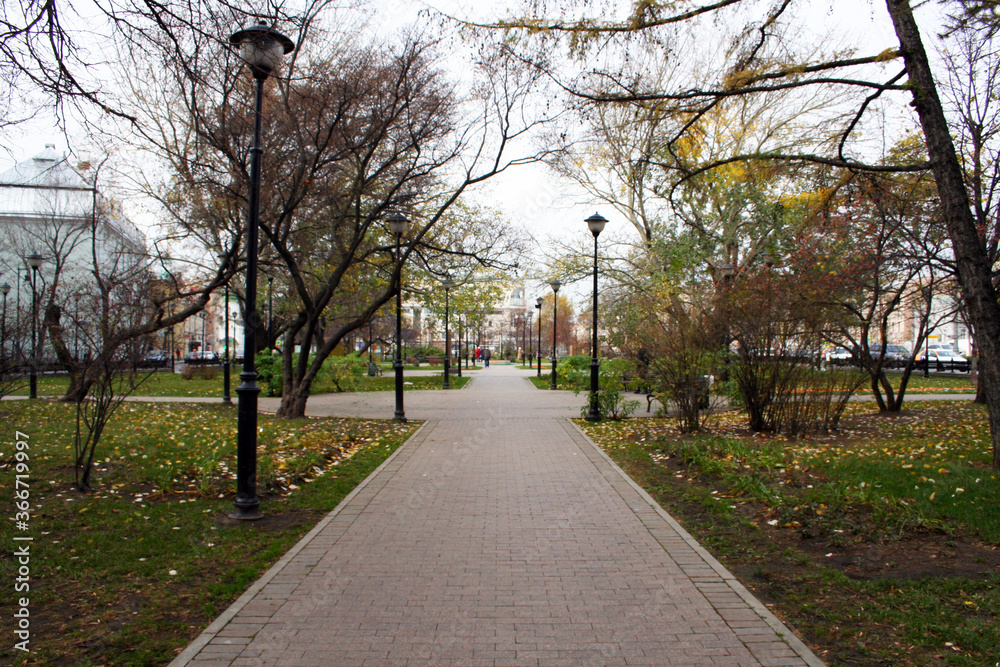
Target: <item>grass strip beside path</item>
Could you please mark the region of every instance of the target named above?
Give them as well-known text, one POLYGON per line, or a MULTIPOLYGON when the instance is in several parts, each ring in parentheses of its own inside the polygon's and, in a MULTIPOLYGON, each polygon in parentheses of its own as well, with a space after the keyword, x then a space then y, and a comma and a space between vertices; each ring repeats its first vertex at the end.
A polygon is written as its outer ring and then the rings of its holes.
MULTIPOLYGON (((73 407, 56 403, 15 401, 2 403, 3 440, 0 444, 0 496, 14 498, 14 429, 29 435, 31 517, 27 534, 32 535, 30 588, 31 654, 12 650, 13 639, 0 646, 0 663, 20 665, 165 665, 314 525, 393 452, 419 424, 334 418, 281 421, 260 415, 258 490, 265 518, 254 523, 229 520, 235 486, 235 407, 128 404, 111 422, 99 447, 94 494, 81 494, 72 489, 72 449, 73 407)), ((12 583, 17 567, 11 555, 13 524, 5 521, 0 577, 12 583)), ((0 614, 10 620, 14 611, 14 595, 0 597, 0 614)))
MULTIPOLYGON (((223 379, 221 369, 216 376, 208 379, 196 377, 186 379, 180 374, 168 372, 158 372, 151 375, 132 395, 138 397, 217 397, 221 399, 223 392, 223 379)), ((349 391, 391 391, 394 387, 394 378, 390 372, 378 377, 361 376, 352 379, 349 391)), ((38 395, 45 397, 62 397, 69 386, 68 376, 46 376, 38 379, 38 395)), ((443 386, 443 373, 438 376, 406 377, 407 388, 415 390, 438 389, 443 386)), ((337 392, 333 381, 320 376, 311 388, 311 395, 337 392)), ((471 379, 467 377, 458 377, 452 372, 450 383, 453 389, 459 389, 471 379)), ((231 378, 231 398, 236 401, 236 388, 239 384, 239 371, 234 371, 231 378)), ((11 394, 17 396, 28 396, 27 384, 11 394)))
POLYGON ((984 408, 969 402, 912 403, 900 416, 879 415, 871 404, 850 405, 840 434, 792 441, 745 431, 745 416, 729 412, 712 421, 710 434, 683 437, 670 420, 654 419, 578 424, 628 473, 829 664, 864 666, 995 666, 1000 656, 1000 475, 991 468, 988 430, 984 408))

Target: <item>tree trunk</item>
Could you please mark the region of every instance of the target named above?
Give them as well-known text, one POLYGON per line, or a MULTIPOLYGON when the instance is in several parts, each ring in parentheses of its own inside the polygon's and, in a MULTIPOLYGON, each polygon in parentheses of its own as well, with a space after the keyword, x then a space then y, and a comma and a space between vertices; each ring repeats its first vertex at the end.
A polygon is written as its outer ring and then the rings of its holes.
POLYGON ((886 0, 907 70, 915 108, 919 116, 949 235, 952 242, 959 282, 980 351, 980 383, 985 392, 993 452, 993 467, 1000 470, 1000 352, 1000 309, 984 242, 977 231, 961 169, 927 56, 909 0, 886 0))
POLYGON ((283 393, 280 405, 276 413, 276 417, 282 419, 295 419, 304 417, 309 394, 309 386, 300 385, 293 390, 283 393))

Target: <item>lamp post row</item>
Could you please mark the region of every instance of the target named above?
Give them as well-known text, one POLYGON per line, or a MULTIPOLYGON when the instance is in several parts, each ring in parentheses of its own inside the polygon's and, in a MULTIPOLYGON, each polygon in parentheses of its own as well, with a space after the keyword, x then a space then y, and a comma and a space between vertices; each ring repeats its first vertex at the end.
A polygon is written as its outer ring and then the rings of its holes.
MULTIPOLYGON (((260 142, 262 111, 263 83, 279 63, 282 57, 295 49, 294 41, 262 23, 236 32, 229 39, 230 43, 240 49, 240 56, 249 66, 256 83, 253 145, 251 149, 251 167, 248 209, 246 293, 246 325, 244 329, 244 364, 238 394, 237 481, 236 511, 232 516, 237 519, 250 520, 261 518, 256 488, 257 400, 260 390, 256 382, 255 351, 257 257, 262 150, 260 142)), ((401 298, 401 237, 410 222, 398 211, 388 219, 389 230, 395 237, 396 347, 394 362, 395 388, 395 420, 406 421, 403 400, 403 372, 401 322, 402 307, 401 298)), ((592 360, 591 413, 596 409, 597 350, 597 237, 606 221, 596 214, 587 220, 595 239, 594 270, 594 322, 592 360)), ((449 388, 450 352, 449 307, 450 290, 454 285, 449 275, 444 282, 446 295, 445 334, 446 341, 444 387, 449 388)), ((554 299, 553 318, 552 387, 556 388, 557 304, 554 299)), ((36 264, 32 264, 33 312, 37 318, 37 298, 34 278, 42 259, 38 255, 36 264)), ((33 320, 33 335, 31 391, 35 395, 35 324, 33 320)), ((228 294, 226 310, 226 352, 228 358, 228 294)), ((540 298, 535 307, 539 309, 539 374, 541 363, 540 338, 540 298)), ((556 296, 561 285, 559 280, 550 283, 556 296)))

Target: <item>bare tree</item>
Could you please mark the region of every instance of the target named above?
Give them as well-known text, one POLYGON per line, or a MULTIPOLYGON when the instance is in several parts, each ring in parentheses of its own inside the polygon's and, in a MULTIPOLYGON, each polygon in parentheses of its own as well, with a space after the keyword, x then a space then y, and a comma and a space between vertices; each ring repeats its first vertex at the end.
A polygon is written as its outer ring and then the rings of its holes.
MULTIPOLYGON (((748 0, 721 0, 717 2, 634 3, 631 15, 621 22, 589 18, 512 20, 493 24, 489 28, 552 39, 565 34, 576 52, 608 45, 612 39, 633 39, 663 44, 666 56, 684 46, 675 38, 697 21, 714 20, 714 26, 739 25, 724 60, 707 76, 688 85, 664 89, 649 85, 640 71, 596 69, 564 86, 577 97, 597 103, 657 103, 673 106, 696 121, 729 98, 765 94, 773 91, 834 86, 855 95, 852 110, 840 104, 834 117, 821 121, 830 131, 815 135, 811 150, 784 151, 779 147, 728 156, 697 166, 675 184, 724 165, 751 159, 804 162, 857 171, 893 172, 929 170, 933 173, 966 307, 981 349, 982 382, 985 386, 992 441, 994 467, 1000 469, 1000 300, 993 279, 993 265, 972 211, 969 192, 920 31, 909 0, 886 0, 887 11, 899 44, 860 55, 840 52, 824 59, 802 60, 794 47, 795 0, 764 4, 748 0), (857 131, 883 99, 899 93, 914 108, 930 158, 925 162, 898 164, 870 164, 854 148, 857 131)), ((991 2, 966 2, 965 7, 976 21, 958 26, 958 30, 972 30, 985 23, 987 31, 994 27, 995 8, 991 2)), ((687 124, 670 139, 675 146, 687 139, 687 124)), ((807 130, 815 134, 818 122, 807 130)))
MULTIPOLYGON (((465 218, 451 214, 468 189, 516 164, 538 159, 538 152, 517 147, 540 117, 526 103, 537 76, 502 54, 475 62, 482 73, 475 88, 463 94, 435 65, 434 45, 407 40, 397 48, 353 45, 328 52, 322 47, 335 41, 335 35, 324 39, 312 24, 303 24, 300 30, 306 52, 278 77, 268 97, 261 227, 265 243, 260 260, 280 275, 286 305, 282 349, 284 379, 280 417, 302 416, 311 386, 325 359, 344 337, 361 328, 402 288, 399 266, 415 263, 425 267, 470 261, 488 266, 510 266, 516 246, 506 241, 502 227, 466 224, 465 218), (402 241, 401 262, 395 262, 395 240, 383 224, 394 211, 404 211, 414 224, 402 241)), ((157 193, 181 233, 200 238, 211 249, 229 248, 228 273, 238 270, 248 176, 249 87, 237 60, 231 57, 225 65, 193 76, 181 68, 170 70, 174 85, 142 111, 158 131, 145 136, 172 161, 171 188, 157 193)), ((261 319, 247 313, 251 327, 261 319)))

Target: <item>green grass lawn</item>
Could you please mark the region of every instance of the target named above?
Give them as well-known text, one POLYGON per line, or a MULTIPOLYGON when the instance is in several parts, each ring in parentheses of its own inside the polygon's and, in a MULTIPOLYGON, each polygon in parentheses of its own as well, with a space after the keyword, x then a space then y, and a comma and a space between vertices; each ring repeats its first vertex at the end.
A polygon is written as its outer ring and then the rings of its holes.
MULTIPOLYGON (((959 394, 976 393, 969 377, 957 375, 953 376, 944 375, 925 378, 921 375, 914 374, 910 378, 907 385, 907 395, 934 394, 959 394)), ((542 376, 530 376, 530 380, 538 389, 548 389, 551 385, 551 368, 543 365, 542 376)), ((558 381, 558 390, 571 390, 576 389, 587 390, 589 386, 580 387, 570 383, 564 375, 560 374, 558 381)), ((889 375, 888 379, 896 391, 900 387, 900 375, 889 375)), ((866 384, 859 390, 858 395, 871 395, 870 387, 866 384)))
POLYGON ((901 415, 879 415, 871 404, 850 405, 840 433, 795 440, 746 433, 744 414, 719 414, 706 435, 682 436, 672 422, 660 419, 579 424, 626 470, 831 665, 994 665, 997 659, 1000 590, 1000 473, 990 468, 991 451, 984 407, 967 401, 911 403, 901 415))
MULTIPOLYGON (((0 648, 0 663, 20 665, 164 665, 389 455, 415 430, 419 423, 344 419, 313 419, 284 422, 260 415, 258 490, 265 518, 254 523, 229 520, 235 488, 235 408, 218 405, 125 405, 112 420, 98 449, 95 492, 85 495, 74 490, 72 456, 73 406, 59 404, 17 401, 2 404, 3 439, 0 444, 0 495, 11 500, 15 493, 14 430, 28 435, 30 510, 27 535, 31 536, 30 584, 31 654, 14 651, 11 637, 0 648)), ((0 567, 4 581, 14 582, 17 568, 7 545, 0 567)), ((12 619, 14 595, 0 597, 0 615, 12 619)), ((3 522, 3 544, 13 545, 14 523, 3 522)))
MULTIPOLYGON (((181 374, 168 372, 155 372, 135 391, 134 396, 161 397, 221 397, 223 393, 223 375, 220 369, 215 376, 209 379, 197 377, 186 379, 181 374)), ((381 377, 370 378, 366 376, 352 378, 349 391, 388 391, 394 389, 394 379, 391 372, 387 372, 381 377)), ((40 377, 37 386, 38 396, 61 397, 69 386, 68 376, 40 377)), ((442 375, 435 377, 407 377, 407 389, 431 389, 440 388, 443 383, 443 370, 442 375)), ((311 393, 318 394, 335 392, 338 388, 326 377, 322 375, 314 382, 311 393)), ((452 373, 450 383, 453 389, 461 388, 470 378, 459 378, 452 373)), ((234 370, 231 375, 231 396, 236 400, 235 390, 239 383, 239 372, 234 370)), ((29 392, 26 384, 10 395, 27 396, 29 392)))
MULTIPOLYGON (((971 382, 971 378, 967 375, 951 375, 947 374, 933 375, 925 379, 922 373, 914 373, 910 378, 907 385, 907 393, 975 393, 975 388, 971 382)), ((901 376, 897 374, 891 374, 887 376, 895 390, 899 389, 901 376)), ((867 385, 864 389, 868 389, 867 385)))

